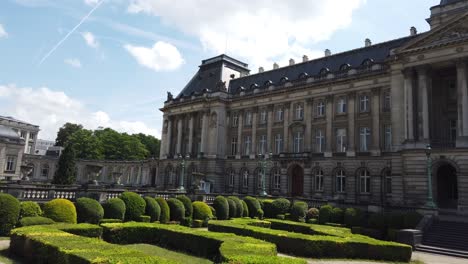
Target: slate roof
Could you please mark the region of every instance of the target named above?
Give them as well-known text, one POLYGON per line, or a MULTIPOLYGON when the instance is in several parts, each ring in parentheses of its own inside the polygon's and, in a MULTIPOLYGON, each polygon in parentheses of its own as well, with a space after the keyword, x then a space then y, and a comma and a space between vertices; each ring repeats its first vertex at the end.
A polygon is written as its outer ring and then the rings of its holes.
POLYGON ((24 121, 19 120, 10 116, 1 116, 0 114, 0 119, 7 120, 7 121, 16 122, 21 124, 26 125, 37 127, 39 127, 39 126, 32 124, 28 123, 24 121))
POLYGON ((440 4, 441 6, 444 5, 452 4, 463 0, 441 0, 440 4))

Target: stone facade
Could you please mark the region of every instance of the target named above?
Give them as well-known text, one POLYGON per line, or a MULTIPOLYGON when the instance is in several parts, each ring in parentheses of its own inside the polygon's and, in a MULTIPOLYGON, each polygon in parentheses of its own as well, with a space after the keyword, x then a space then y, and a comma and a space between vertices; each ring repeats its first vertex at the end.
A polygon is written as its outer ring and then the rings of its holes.
POLYGON ((262 163, 266 163, 266 189, 269 194, 315 198, 331 201, 362 204, 423 207, 428 200, 429 187, 428 166, 432 176, 432 188, 435 201, 441 209, 468 214, 468 85, 467 81, 468 37, 468 1, 442 1, 440 5, 431 8, 430 31, 419 34, 411 27, 410 36, 374 45, 367 39, 365 47, 333 55, 327 50, 325 58, 310 60, 305 55, 301 63, 290 62, 289 66, 266 71, 262 67, 257 74, 250 74, 246 64, 224 55, 203 61, 198 72, 177 97, 168 94, 168 99, 161 110, 164 114, 160 162, 159 188, 169 189, 180 185, 180 175, 186 175, 183 185, 192 186, 193 175, 201 175, 212 184, 212 192, 258 194, 262 185, 262 163), (431 144, 430 161, 427 155, 427 144, 431 144), (183 158, 186 172, 182 174, 181 162, 183 158))
POLYGON ((29 154, 33 154, 35 147, 35 143, 37 139, 37 136, 39 132, 39 126, 35 125, 7 116, 0 116, 0 125, 2 125, 13 129, 20 137, 20 138, 24 140, 24 153, 29 154))

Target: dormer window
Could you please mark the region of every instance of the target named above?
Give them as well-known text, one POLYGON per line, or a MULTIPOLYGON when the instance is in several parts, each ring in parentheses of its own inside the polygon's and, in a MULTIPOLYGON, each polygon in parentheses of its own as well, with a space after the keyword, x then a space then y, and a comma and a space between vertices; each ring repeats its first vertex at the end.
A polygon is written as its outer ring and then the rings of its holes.
POLYGON ((362 66, 366 68, 370 68, 373 64, 375 62, 371 59, 366 59, 362 62, 362 66))
POLYGON ((250 88, 251 89, 253 90, 259 87, 258 84, 255 83, 251 85, 250 88))
POLYGON ((265 82, 264 85, 265 86, 267 87, 273 85, 273 82, 270 80, 269 80, 265 82))
POLYGON ((283 84, 287 82, 288 82, 289 78, 288 80, 288 77, 283 77, 280 79, 280 83, 283 84))
POLYGON ((322 68, 319 73, 319 75, 322 77, 324 77, 331 71, 327 68, 322 68))
POLYGON ((308 74, 305 72, 301 73, 300 73, 298 77, 300 78, 298 79, 303 79, 308 77, 308 74))
POLYGON ((344 64, 340 66, 340 71, 348 71, 350 69, 351 65, 349 64, 344 64))

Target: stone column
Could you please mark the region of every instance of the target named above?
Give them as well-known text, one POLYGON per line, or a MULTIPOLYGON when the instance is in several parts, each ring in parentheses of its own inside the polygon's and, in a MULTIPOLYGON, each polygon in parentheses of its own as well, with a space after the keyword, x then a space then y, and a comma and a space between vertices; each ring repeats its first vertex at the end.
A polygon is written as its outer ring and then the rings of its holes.
POLYGON ((193 147, 193 142, 194 118, 193 114, 190 114, 189 117, 189 131, 188 140, 187 153, 190 155, 192 155, 193 147))
POLYGON ((237 153, 239 159, 242 153, 242 136, 243 118, 243 111, 239 111, 238 114, 238 134, 237 149, 237 153))
POLYGON ((419 98, 421 106, 420 110, 421 110, 420 120, 421 128, 420 134, 419 141, 423 143, 429 143, 429 108, 428 93, 429 85, 428 71, 428 67, 422 67, 418 69, 418 77, 420 97, 419 98))
POLYGON ((348 121, 348 144, 347 148, 346 155, 352 157, 356 156, 356 151, 355 140, 356 136, 355 121, 355 102, 356 94, 355 92, 351 92, 347 94, 348 104, 348 111, 347 115, 348 121))
POLYGON ((406 69, 404 72, 404 80, 405 102, 404 106, 405 112, 405 140, 408 141, 414 141, 414 118, 413 95, 413 70, 411 69, 406 69))
POLYGON ((182 139, 183 121, 183 117, 181 116, 179 116, 177 120, 177 136, 176 149, 176 153, 174 154, 181 154, 182 144, 182 139))
POLYGON ((208 138, 207 140, 208 128, 208 119, 209 111, 207 110, 202 113, 202 126, 201 137, 201 141, 200 152, 204 154, 206 153, 207 149, 207 144, 208 138))
POLYGON ((172 118, 170 117, 168 117, 168 121, 167 134, 166 138, 167 138, 165 145, 166 147, 166 156, 170 156, 171 155, 171 151, 172 131, 172 118))
POLYGON ((371 154, 374 156, 378 156, 381 154, 380 143, 380 90, 379 88, 375 88, 373 89, 372 90, 372 100, 371 98, 372 106, 371 112, 372 116, 372 128, 371 133, 372 141, 371 154))
POLYGON ((289 119, 291 115, 289 109, 287 108, 289 108, 291 104, 289 103, 285 103, 283 111, 284 111, 283 115, 284 113, 283 134, 283 152, 287 153, 288 151, 289 153, 289 119))
POLYGON ((312 151, 312 145, 311 141, 312 133, 312 110, 313 100, 312 98, 308 98, 305 103, 304 112, 305 133, 304 140, 304 146, 305 144, 304 150, 307 152, 312 151))
POLYGON ((275 106, 271 105, 269 107, 268 105, 267 115, 268 113, 267 122, 267 150, 266 148, 267 153, 272 152, 273 152, 272 143, 272 134, 273 116, 274 107, 275 106))
POLYGON ((457 73, 457 80, 458 110, 457 108, 458 116, 457 124, 458 130, 456 143, 456 147, 468 147, 468 96, 467 73, 467 65, 465 61, 460 61, 456 63, 457 73))
POLYGON ((256 154, 257 134, 257 116, 258 108, 254 108, 253 110, 252 108, 252 139, 251 154, 254 158, 256 154))
POLYGON ((325 158, 326 157, 332 157, 333 150, 332 149, 332 145, 333 139, 332 135, 333 111, 333 97, 334 96, 330 95, 326 97, 326 123, 327 121, 326 128, 326 140, 325 138, 326 144, 326 149, 324 153, 325 158))

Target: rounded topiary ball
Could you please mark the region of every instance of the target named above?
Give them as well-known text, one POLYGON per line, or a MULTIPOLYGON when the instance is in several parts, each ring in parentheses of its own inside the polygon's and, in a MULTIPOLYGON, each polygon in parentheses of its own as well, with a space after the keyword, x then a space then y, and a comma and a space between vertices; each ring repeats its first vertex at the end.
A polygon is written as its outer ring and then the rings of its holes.
POLYGON ((266 217, 271 218, 275 217, 275 211, 272 204, 274 200, 270 199, 264 199, 262 205, 263 203, 263 209, 265 218, 266 217))
POLYGON ((308 204, 304 202, 295 202, 291 208, 291 218, 292 216, 293 220, 298 221, 302 219, 305 219, 307 212, 308 208, 308 204))
POLYGON ((124 201, 119 198, 112 198, 108 200, 102 205, 104 209, 104 218, 109 219, 118 219, 123 220, 125 215, 126 207, 124 201))
POLYGON ((247 203, 243 200, 241 200, 241 201, 243 208, 243 215, 241 216, 245 217, 249 217, 249 209, 247 203))
POLYGON ((291 204, 289 200, 284 198, 277 198, 279 199, 275 199, 272 203, 272 210, 274 211, 273 214, 276 215, 283 214, 283 215, 289 212, 289 211, 291 204))
POLYGON ((230 199, 227 199, 227 200, 229 207, 229 218, 233 218, 237 217, 237 206, 234 200, 230 199))
POLYGON ((144 199, 146 203, 145 214, 151 217, 150 220, 152 222, 159 221, 161 210, 160 206, 159 205, 154 198, 148 196, 147 195, 144 199))
POLYGON ((20 203, 20 218, 27 217, 34 217, 41 216, 42 214, 42 210, 37 202, 29 201, 25 201, 20 203))
POLYGON ((20 210, 20 202, 16 198, 9 194, 0 193, 0 235, 4 236, 9 234, 10 230, 13 229, 18 221, 20 210))
POLYGON ((179 200, 175 198, 171 198, 167 200, 167 204, 169 205, 170 211, 170 217, 171 221, 181 221, 184 219, 185 215, 185 208, 183 203, 179 200))
POLYGON ((340 208, 334 208, 332 211, 331 218, 331 222, 336 223, 343 223, 343 215, 344 217, 343 210, 340 208))
POLYGON ((104 210, 100 203, 99 202, 95 200, 90 198, 83 197, 78 199, 77 200, 75 204, 77 213, 77 219, 79 223, 85 223, 98 224, 103 217, 104 215, 104 210))
POLYGON ((252 218, 256 217, 257 215, 258 210, 261 209, 261 206, 259 202, 256 198, 250 196, 246 196, 243 201, 247 204, 248 208, 249 214, 248 216, 252 218))
POLYGON ((324 224, 328 222, 330 222, 333 209, 334 208, 330 205, 324 205, 320 207, 319 214, 319 220, 318 220, 320 224, 324 224))
POLYGON ((185 211, 185 217, 192 217, 193 212, 193 208, 191 199, 185 195, 179 195, 181 196, 177 196, 176 198, 181 201, 184 205, 185 211))
POLYGON ((243 207, 242 202, 238 197, 234 196, 229 196, 228 199, 234 201, 236 205, 236 216, 234 217, 242 217, 243 215, 243 207))
POLYGON ((210 219, 214 217, 210 208, 206 203, 200 201, 196 201, 192 203, 193 209, 193 219, 205 221, 206 219, 210 219))
POLYGON ((70 201, 66 199, 54 199, 44 204, 43 210, 44 216, 53 220, 56 222, 77 223, 77 214, 75 205, 70 201))
POLYGON ((159 221, 162 223, 166 223, 170 221, 170 209, 168 204, 164 198, 160 197, 159 197, 155 199, 156 201, 159 205, 161 210, 160 219, 159 221))
POLYGON ((218 220, 225 220, 229 218, 229 205, 227 199, 222 196, 217 196, 213 202, 213 206, 216 211, 216 216, 218 220))
POLYGON ((126 206, 125 218, 124 216, 125 221, 138 221, 140 220, 140 216, 144 214, 145 212, 146 203, 144 199, 138 194, 133 192, 125 192, 121 194, 120 199, 122 199, 126 206))

